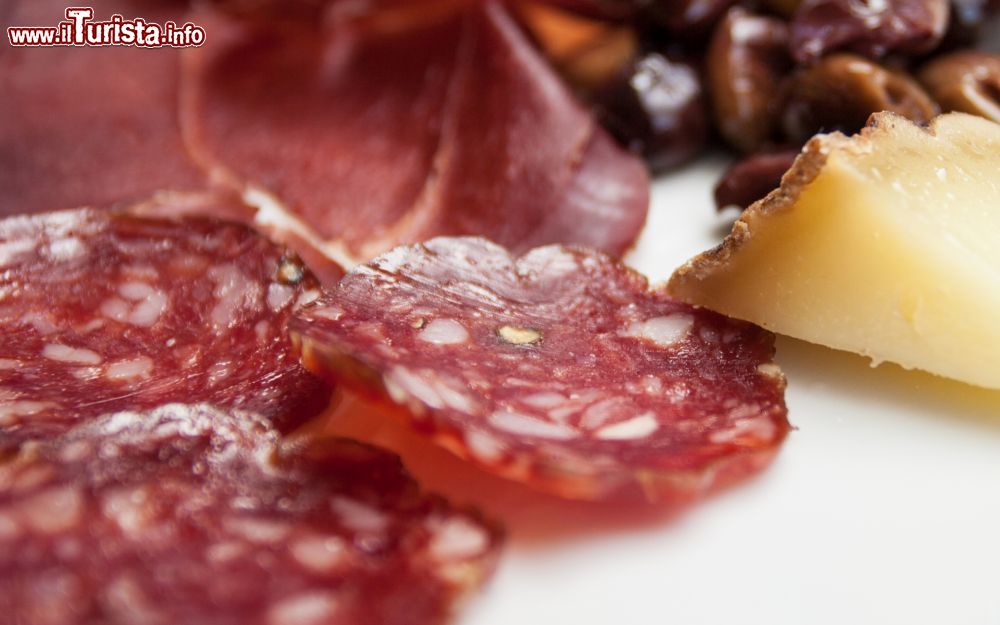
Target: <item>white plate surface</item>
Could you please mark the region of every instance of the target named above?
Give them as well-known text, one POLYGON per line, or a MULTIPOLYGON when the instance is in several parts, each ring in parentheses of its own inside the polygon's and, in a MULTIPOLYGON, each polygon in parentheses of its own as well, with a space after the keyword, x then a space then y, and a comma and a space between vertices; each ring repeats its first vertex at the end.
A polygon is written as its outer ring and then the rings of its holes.
MULTIPOLYGON (((671 518, 651 510, 611 509, 559 502, 467 478, 472 499, 506 520, 512 534, 495 579, 462 613, 459 625, 847 625, 1000 625, 1000 395, 887 365, 873 369, 863 358, 779 337, 777 358, 789 378, 787 398, 794 430, 773 466, 759 477, 671 518)), ((656 182, 648 227, 628 261, 655 281, 665 280, 682 261, 720 241, 735 213, 715 215, 709 193, 723 162, 709 158, 656 182)))

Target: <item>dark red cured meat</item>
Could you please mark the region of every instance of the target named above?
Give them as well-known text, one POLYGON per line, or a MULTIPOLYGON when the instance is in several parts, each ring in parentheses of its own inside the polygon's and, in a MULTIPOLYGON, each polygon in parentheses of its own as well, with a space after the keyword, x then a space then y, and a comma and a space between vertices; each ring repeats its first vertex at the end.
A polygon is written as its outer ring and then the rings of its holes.
MULTIPOLYGON (((346 0, 207 0, 205 4, 231 15, 245 20, 258 21, 310 22, 315 26, 328 19, 337 19, 342 16, 375 21, 394 30, 401 30, 435 20, 443 14, 484 0, 422 0, 419 4, 409 0, 367 0, 363 3, 346 0)), ((635 18, 642 7, 633 0, 506 0, 506 5, 518 12, 521 4, 546 4, 584 17, 609 21, 624 21, 635 18)))
POLYGON ((286 210, 303 221, 297 226, 333 255, 348 264, 373 257, 400 242, 418 241, 440 234, 484 234, 519 249, 556 241, 589 244, 620 254, 632 244, 644 222, 648 201, 648 179, 641 161, 620 149, 575 100, 497 2, 473 2, 463 9, 436 12, 419 21, 382 19, 377 14, 354 20, 341 16, 326 30, 303 26, 267 29, 209 13, 197 17, 214 33, 209 44, 193 53, 190 96, 182 116, 186 134, 200 161, 213 163, 218 175, 241 188, 267 191, 286 210))
POLYGON ((783 397, 784 377, 772 361, 774 336, 758 327, 676 302, 659 290, 650 290, 645 279, 609 257, 579 248, 542 247, 516 259, 504 249, 478 238, 437 238, 424 245, 401 247, 349 272, 340 285, 296 314, 289 327, 309 369, 371 398, 392 402, 412 425, 452 451, 486 469, 566 497, 599 498, 638 483, 650 498, 689 498, 758 470, 771 459, 789 429, 783 397))
POLYGON ((340 264, 317 247, 311 237, 304 237, 298 232, 262 218, 265 214, 244 203, 235 193, 227 193, 216 189, 205 193, 181 193, 159 192, 148 198, 124 207, 123 212, 136 216, 160 219, 182 219, 187 217, 202 218, 206 217, 245 224, 261 233, 274 242, 293 250, 322 285, 334 285, 345 273, 340 264))
MULTIPOLYGON (((182 50, 174 49, 144 49, 131 47, 5 48, 0 60, 0 140, 0 216, 79 207, 128 207, 136 212, 161 216, 204 215, 247 223, 296 250, 324 283, 332 283, 342 275, 341 267, 295 233, 255 222, 255 211, 228 190, 212 183, 184 146, 180 123, 182 50)), ((185 2, 159 1, 100 0, 87 6, 95 8, 95 19, 105 19, 116 13, 158 22, 170 19, 182 24, 188 19, 185 2)), ((52 25, 64 19, 65 3, 12 1, 13 25, 52 25)))
POLYGON ((588 17, 610 20, 626 20, 634 18, 644 3, 636 0, 536 0, 542 3, 560 7, 588 17))
POLYGON ((498 531, 475 515, 451 508, 436 497, 421 494, 394 456, 356 443, 333 439, 304 453, 284 453, 273 430, 251 413, 220 411, 204 405, 170 404, 152 410, 111 414, 53 440, 25 445, 19 454, 0 463, 0 606, 5 622, 21 625, 170 625, 427 625, 443 623, 455 601, 490 574, 500 543, 498 531))
POLYGON ((360 2, 353 0, 207 0, 204 4, 244 20, 273 23, 279 21, 288 23, 299 22, 310 23, 312 27, 321 26, 324 21, 345 15, 353 19, 374 17, 376 21, 395 30, 409 28, 414 25, 436 20, 442 12, 449 12, 462 5, 468 5, 482 0, 422 0, 418 3, 408 0, 367 0, 360 2))
MULTIPOLYGON (((201 192, 209 186, 203 173, 189 157, 180 135, 178 95, 181 51, 177 49, 145 49, 134 47, 11 47, 5 42, 0 57, 0 170, 0 216, 86 206, 103 206, 141 200, 156 191, 201 192)), ((116 12, 127 18, 141 17, 152 23, 172 19, 183 22, 182 3, 128 2, 124 0, 97 0, 83 4, 94 8, 96 19, 107 19, 116 12)), ((52 26, 65 19, 66 2, 50 0, 21 0, 12 2, 10 25, 52 26)))
POLYGON ((325 407, 330 393, 324 384, 301 367, 287 337, 286 325, 293 308, 318 295, 318 283, 293 258, 246 227, 193 218, 177 221, 151 220, 93 210, 74 210, 0 220, 0 327, 5 335, 0 352, 0 447, 32 438, 50 437, 80 422, 117 410, 144 410, 168 402, 207 402, 221 407, 245 409, 276 421, 284 430, 325 407))

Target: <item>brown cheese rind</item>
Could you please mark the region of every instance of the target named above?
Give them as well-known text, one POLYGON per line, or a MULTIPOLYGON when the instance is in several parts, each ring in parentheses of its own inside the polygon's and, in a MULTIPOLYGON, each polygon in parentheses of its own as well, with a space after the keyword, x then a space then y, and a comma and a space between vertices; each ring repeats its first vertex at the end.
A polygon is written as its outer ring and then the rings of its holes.
POLYGON ((0 608, 6 621, 26 625, 113 625, 195 623, 219 625, 435 625, 445 622, 456 602, 490 575, 502 540, 496 529, 475 515, 451 508, 438 498, 421 494, 393 455, 341 439, 295 454, 284 453, 271 426, 251 413, 219 410, 204 404, 167 404, 155 409, 112 413, 47 442, 26 444, 17 455, 0 463, 0 608))
POLYGON ((647 285, 646 279, 603 254, 576 248, 542 247, 518 257, 480 238, 437 239, 422 245, 398 248, 349 273, 338 287, 298 313, 290 326, 308 369, 371 397, 398 406, 404 418, 443 446, 487 470, 566 497, 596 499, 639 486, 652 498, 691 498, 757 470, 773 456, 788 430, 781 372, 772 362, 773 336, 759 328, 677 302, 647 285))
MULTIPOLYGON (((766 219, 769 214, 793 210, 801 192, 815 179, 825 165, 829 154, 834 150, 866 151, 895 123, 913 124, 892 112, 874 113, 870 118, 867 127, 852 138, 838 132, 817 136, 808 142, 782 179, 781 186, 747 208, 734 224, 730 233, 721 244, 691 259, 675 271, 667 285, 667 292, 685 301, 691 301, 691 293, 698 291, 698 283, 728 264, 741 247, 752 237, 761 220, 766 219)), ((926 130, 934 133, 934 121, 926 130)))

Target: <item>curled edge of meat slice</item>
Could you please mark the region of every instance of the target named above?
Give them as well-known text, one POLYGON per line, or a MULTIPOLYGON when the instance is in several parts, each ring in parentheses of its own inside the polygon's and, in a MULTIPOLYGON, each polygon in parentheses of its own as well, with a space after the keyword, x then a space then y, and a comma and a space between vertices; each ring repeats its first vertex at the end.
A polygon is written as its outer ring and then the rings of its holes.
POLYGON ((689 502, 760 471, 773 459, 790 428, 783 397, 786 379, 773 361, 773 335, 757 327, 671 300, 662 290, 650 289, 645 278, 609 257, 591 250, 553 246, 538 248, 519 257, 480 238, 437 238, 424 244, 400 247, 349 273, 336 289, 300 311, 289 326, 307 369, 385 408, 439 445, 487 471, 561 497, 588 500, 615 498, 639 490, 650 501, 689 502), (531 369, 516 364, 531 361, 531 369))
POLYGON ((334 285, 343 277, 345 270, 336 260, 323 251, 322 247, 308 232, 296 227, 289 227, 280 216, 272 220, 274 208, 270 206, 255 207, 245 202, 231 189, 215 188, 199 192, 179 192, 168 190, 157 191, 142 199, 113 209, 114 211, 145 218, 176 220, 187 218, 208 218, 242 224, 254 230, 277 245, 284 246, 296 254, 322 285, 334 285))
POLYGON ((619 255, 631 247, 644 224, 649 198, 649 178, 642 161, 620 148, 582 107, 525 38, 499 1, 483 2, 444 2, 422 20, 336 10, 323 28, 295 23, 271 28, 208 11, 197 18, 213 25, 215 44, 187 53, 182 90, 182 127, 189 152, 214 178, 231 186, 258 211, 254 223, 266 231, 304 242, 348 268, 396 245, 448 234, 486 235, 520 251, 555 242, 591 245, 619 255), (262 139, 260 127, 279 129, 273 141, 262 139), (422 71, 409 67, 426 56, 422 71))

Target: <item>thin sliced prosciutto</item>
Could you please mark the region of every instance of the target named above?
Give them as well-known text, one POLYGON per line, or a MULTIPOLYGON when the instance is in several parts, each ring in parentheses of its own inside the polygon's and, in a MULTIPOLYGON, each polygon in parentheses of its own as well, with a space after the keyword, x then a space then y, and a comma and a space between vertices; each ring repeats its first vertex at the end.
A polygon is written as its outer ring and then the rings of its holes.
MULTIPOLYGON (((328 2, 322 29, 309 20, 287 19, 275 24, 232 16, 241 9, 189 11, 183 4, 102 0, 93 7, 98 20, 116 13, 153 20, 194 21, 210 33, 206 47, 188 50, 123 47, 8 48, 0 57, 0 86, 9 96, 0 101, 0 214, 30 213, 71 207, 150 206, 240 220, 293 247, 327 283, 340 275, 329 259, 350 265, 370 258, 400 242, 413 242, 443 234, 481 234, 521 250, 553 241, 592 245, 618 255, 631 245, 645 221, 649 184, 642 162, 620 149, 583 109, 535 51, 499 2, 439 1, 419 12, 393 2, 355 15, 352 2, 328 2), (221 202, 220 188, 236 194, 221 202)), ((64 19, 62 4, 14 2, 9 23, 44 26, 64 19)))
POLYGON ((486 2, 432 13, 422 19, 388 19, 377 13, 354 19, 334 5, 328 28, 284 27, 265 28, 219 15, 201 17, 215 36, 209 45, 194 52, 183 117, 185 133, 194 152, 262 209, 257 220, 281 229, 291 228, 348 265, 373 257, 398 243, 418 241, 442 234, 482 234, 520 251, 551 241, 587 244, 618 255, 631 245, 643 225, 648 201, 648 179, 641 161, 621 150, 574 99, 525 38, 500 3, 486 2))
MULTIPOLYGON (((157 192, 202 193, 210 186, 201 169, 191 160, 182 140, 178 118, 181 50, 171 48, 149 49, 134 47, 4 47, 0 63, 0 216, 86 206, 108 206, 142 200, 157 192)), ((113 13, 159 22, 171 19, 184 23, 181 3, 97 0, 84 4, 94 9, 96 19, 107 20, 113 13)), ((66 2, 47 0, 11 0, 7 23, 22 26, 54 26, 65 19, 66 2)))

